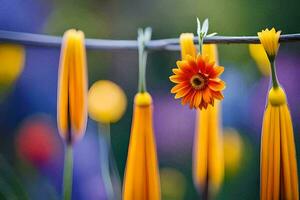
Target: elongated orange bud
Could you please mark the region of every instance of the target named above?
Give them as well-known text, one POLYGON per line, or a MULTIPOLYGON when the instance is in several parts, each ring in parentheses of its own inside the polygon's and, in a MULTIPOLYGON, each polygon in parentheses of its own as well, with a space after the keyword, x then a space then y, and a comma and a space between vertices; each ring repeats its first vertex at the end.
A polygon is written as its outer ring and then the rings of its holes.
POLYGON ((149 93, 145 92, 146 93, 138 93, 135 97, 134 110, 132 124, 131 134, 126 166, 123 189, 123 200, 160 200, 160 182, 157 157, 155 140, 154 135, 152 117, 152 99, 149 93))
POLYGON ((68 142, 66 143, 72 143, 76 140, 80 138, 84 133, 86 128, 87 114, 87 86, 88 84, 86 62, 86 53, 84 41, 84 32, 78 31, 72 29, 65 32, 62 45, 60 59, 59 70, 58 85, 57 108, 57 120, 59 132, 62 137, 68 142))

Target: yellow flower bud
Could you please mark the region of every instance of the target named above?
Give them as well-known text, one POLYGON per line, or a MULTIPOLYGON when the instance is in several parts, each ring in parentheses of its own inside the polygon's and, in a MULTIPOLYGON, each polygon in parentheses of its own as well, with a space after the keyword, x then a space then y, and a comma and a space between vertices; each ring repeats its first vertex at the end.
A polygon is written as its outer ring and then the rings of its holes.
POLYGON ((61 52, 59 70, 58 86, 57 109, 57 120, 59 132, 62 137, 69 143, 73 143, 77 139, 83 136, 86 127, 87 117, 87 87, 88 83, 87 78, 86 57, 86 53, 84 41, 84 32, 78 31, 72 29, 65 32, 62 45, 61 52))
POLYGON ((271 30, 267 29, 261 31, 263 32, 259 32, 257 33, 260 41, 264 48, 266 52, 269 57, 274 58, 277 54, 279 46, 279 39, 281 32, 282 31, 276 31, 273 27, 271 30))

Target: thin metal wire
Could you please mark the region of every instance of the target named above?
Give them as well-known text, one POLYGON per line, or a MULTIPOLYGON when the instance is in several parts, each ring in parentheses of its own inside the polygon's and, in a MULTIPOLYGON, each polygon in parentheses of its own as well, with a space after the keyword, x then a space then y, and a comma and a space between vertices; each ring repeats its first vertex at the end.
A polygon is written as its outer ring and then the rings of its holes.
MULTIPOLYGON (((60 47, 62 41, 62 37, 49 35, 28 33, 8 31, 0 30, 0 42, 9 42, 32 46, 55 47, 60 47)), ((85 41, 87 49, 110 50, 137 50, 138 45, 136 40, 122 40, 100 39, 95 39, 87 38, 85 41)), ((212 37, 208 37, 204 39, 204 43, 208 44, 208 43, 231 44, 233 43, 238 44, 242 44, 259 43, 259 40, 257 36, 214 36, 212 37)), ((152 40, 146 44, 147 50, 165 50, 174 51, 179 50, 179 38, 170 38, 168 39, 162 39, 152 40)), ((291 34, 281 35, 279 40, 281 43, 286 42, 300 42, 300 33, 295 34, 291 34)), ((194 39, 195 43, 199 42, 196 37, 194 39)))

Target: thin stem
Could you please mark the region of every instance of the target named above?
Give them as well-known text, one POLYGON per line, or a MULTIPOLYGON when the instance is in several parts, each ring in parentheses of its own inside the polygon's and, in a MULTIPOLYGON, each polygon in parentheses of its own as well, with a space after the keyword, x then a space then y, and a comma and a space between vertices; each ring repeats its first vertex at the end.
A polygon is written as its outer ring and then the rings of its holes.
POLYGON ((138 45, 139 63, 139 81, 138 92, 142 93, 145 92, 146 92, 146 75, 147 57, 148 53, 146 49, 146 43, 148 43, 151 39, 152 30, 149 27, 144 30, 144 31, 141 29, 138 30, 138 45))
POLYGON ((138 51, 139 69, 139 78, 138 91, 141 92, 145 92, 146 90, 145 78, 144 71, 144 62, 145 64, 144 60, 143 62, 144 58, 145 45, 144 40, 144 34, 142 29, 139 29, 138 32, 138 51))
POLYGON ((274 88, 278 88, 279 86, 278 77, 277 79, 276 69, 275 58, 271 58, 269 59, 271 64, 271 69, 272 83, 274 88))
POLYGON ((202 37, 201 39, 201 34, 199 34, 198 37, 198 42, 199 52, 202 56, 203 39, 202 37))
POLYGON ((111 147, 110 140, 110 124, 108 123, 106 124, 98 124, 99 132, 98 137, 99 141, 99 145, 100 165, 100 169, 103 182, 105 190, 107 197, 108 200, 115 200, 116 198, 114 194, 113 184, 111 178, 110 173, 109 160, 109 156, 111 147))
POLYGON ((63 188, 63 200, 71 200, 72 192, 72 188, 73 170, 73 150, 72 145, 67 145, 66 148, 65 153, 64 170, 63 188))

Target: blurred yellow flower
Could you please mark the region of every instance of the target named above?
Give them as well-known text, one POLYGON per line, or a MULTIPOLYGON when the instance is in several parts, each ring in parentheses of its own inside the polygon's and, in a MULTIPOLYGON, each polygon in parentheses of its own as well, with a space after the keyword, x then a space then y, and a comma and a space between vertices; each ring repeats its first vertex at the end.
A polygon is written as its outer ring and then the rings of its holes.
POLYGON ((9 44, 4 43, 0 44, 0 85, 3 86, 8 86, 11 84, 18 78, 22 71, 24 66, 25 58, 25 50, 23 46, 15 44, 9 44))
POLYGON ((185 198, 186 189, 187 183, 185 176, 179 171, 173 168, 164 168, 160 170, 161 183, 162 193, 162 199, 171 200, 184 200, 185 198))
POLYGON ((276 31, 273 27, 271 30, 267 29, 263 30, 262 31, 257 33, 260 41, 264 48, 267 54, 270 58, 274 59, 277 54, 279 46, 279 39, 281 32, 282 31, 276 31))
POLYGON ((127 160, 124 178, 123 189, 123 200, 161 200, 160 187, 160 182, 158 165, 156 149, 153 126, 152 105, 152 99, 149 93, 145 92, 143 93, 139 93, 135 96, 133 117, 131 131, 130 141, 128 151, 127 160))
POLYGON ((78 31, 72 29, 65 32, 62 45, 60 58, 59 71, 58 85, 57 108, 57 121, 60 135, 69 143, 72 143, 79 138, 82 137, 85 131, 87 119, 87 91, 88 81, 87 76, 86 57, 86 53, 84 41, 84 32, 78 31))
POLYGON ((261 193, 260 195, 262 200, 267 199, 279 200, 280 199, 299 199, 298 182, 297 165, 296 154, 292 121, 286 98, 285 91, 280 87, 275 88, 271 88, 270 93, 269 91, 267 106, 264 115, 262 131, 261 148, 261 193))
POLYGON ((270 63, 266 53, 262 45, 260 44, 250 44, 249 46, 249 50, 250 54, 256 63, 259 69, 264 76, 269 76, 271 72, 270 67, 270 63))
POLYGON ((222 132, 224 132, 223 138, 224 148, 224 155, 225 169, 232 174, 236 173, 239 169, 241 163, 243 151, 243 142, 242 138, 236 130, 229 128, 231 129, 226 129, 222 132))
POLYGON ((123 115, 126 109, 127 101, 126 96, 123 90, 116 84, 110 81, 106 80, 102 80, 94 83, 90 89, 88 95, 88 108, 89 114, 91 118, 98 122, 104 123, 108 123, 117 122, 123 115))

